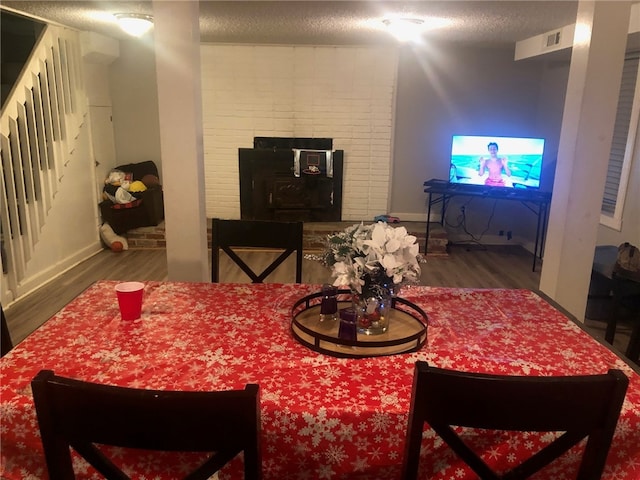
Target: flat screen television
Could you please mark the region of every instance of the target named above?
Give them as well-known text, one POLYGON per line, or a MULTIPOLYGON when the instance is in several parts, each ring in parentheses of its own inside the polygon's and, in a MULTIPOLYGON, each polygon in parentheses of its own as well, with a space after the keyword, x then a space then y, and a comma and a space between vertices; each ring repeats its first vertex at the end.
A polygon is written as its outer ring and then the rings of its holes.
POLYGON ((538 138, 488 136, 454 135, 452 141, 449 181, 452 184, 463 184, 478 185, 495 188, 508 188, 539 189, 543 161, 544 139, 538 138))

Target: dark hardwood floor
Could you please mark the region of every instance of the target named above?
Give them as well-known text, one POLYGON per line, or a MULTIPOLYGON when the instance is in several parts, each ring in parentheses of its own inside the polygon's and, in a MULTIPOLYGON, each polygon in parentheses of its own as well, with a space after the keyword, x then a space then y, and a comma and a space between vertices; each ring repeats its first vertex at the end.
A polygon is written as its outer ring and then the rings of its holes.
MULTIPOLYGON (((96 280, 119 280, 160 281, 167 280, 167 269, 166 254, 164 250, 130 250, 120 253, 104 250, 67 271, 44 286, 9 306, 5 311, 13 343, 17 344, 96 280)), ((540 269, 532 272, 531 253, 518 246, 502 246, 456 245, 449 247, 448 255, 429 255, 422 266, 421 284, 425 285, 470 288, 522 288, 537 291, 540 278, 540 269)), ((306 252, 303 267, 303 283, 326 283, 330 278, 330 272, 317 261, 312 259, 315 252, 306 252)), ((221 282, 249 282, 247 278, 223 255, 221 261, 221 282)), ((294 265, 291 257, 282 270, 278 270, 267 280, 271 282, 292 282, 294 265)), ((275 254, 263 251, 248 251, 241 254, 252 265, 266 264, 275 254)), ((619 351, 625 351, 631 328, 623 323, 617 329, 614 345, 619 351)), ((604 337, 605 322, 589 319, 583 324, 586 330, 601 341, 604 337)))

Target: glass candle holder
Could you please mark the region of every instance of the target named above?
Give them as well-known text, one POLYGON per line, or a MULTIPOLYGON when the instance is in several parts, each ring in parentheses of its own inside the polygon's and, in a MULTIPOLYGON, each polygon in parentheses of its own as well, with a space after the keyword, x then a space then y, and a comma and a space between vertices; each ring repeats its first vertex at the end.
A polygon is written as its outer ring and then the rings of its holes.
POLYGON ((337 302, 337 288, 329 284, 325 284, 322 288, 322 297, 320 311, 320 322, 329 321, 336 321, 338 313, 337 302))
POLYGON ((356 341, 357 339, 357 323, 358 315, 355 309, 351 307, 340 310, 339 317, 340 315, 340 320, 338 336, 340 339, 356 341))

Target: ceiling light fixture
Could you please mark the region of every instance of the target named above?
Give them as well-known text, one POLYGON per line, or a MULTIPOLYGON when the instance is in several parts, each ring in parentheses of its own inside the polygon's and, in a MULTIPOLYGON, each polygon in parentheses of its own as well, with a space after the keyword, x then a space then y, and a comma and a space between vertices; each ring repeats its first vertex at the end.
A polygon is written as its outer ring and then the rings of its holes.
POLYGON ((398 40, 404 42, 409 41, 414 41, 419 40, 424 28, 424 20, 416 18, 391 18, 383 20, 389 32, 398 40))
POLYGON ((150 30, 153 26, 153 16, 143 14, 125 13, 114 14, 121 29, 128 34, 136 37, 140 37, 150 30))

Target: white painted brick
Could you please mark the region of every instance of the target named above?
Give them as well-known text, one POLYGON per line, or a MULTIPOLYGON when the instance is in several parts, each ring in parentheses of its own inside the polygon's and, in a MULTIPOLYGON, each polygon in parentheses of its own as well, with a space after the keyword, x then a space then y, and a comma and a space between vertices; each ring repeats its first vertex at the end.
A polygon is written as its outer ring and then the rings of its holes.
POLYGON ((329 137, 334 139, 334 148, 345 150, 345 168, 343 208, 343 219, 360 220, 384 212, 388 196, 392 133, 397 70, 397 53, 396 49, 359 47, 203 45, 201 51, 203 114, 203 131, 205 158, 206 209, 208 216, 238 218, 240 214, 237 163, 238 147, 252 147, 254 136, 268 136, 329 137))

